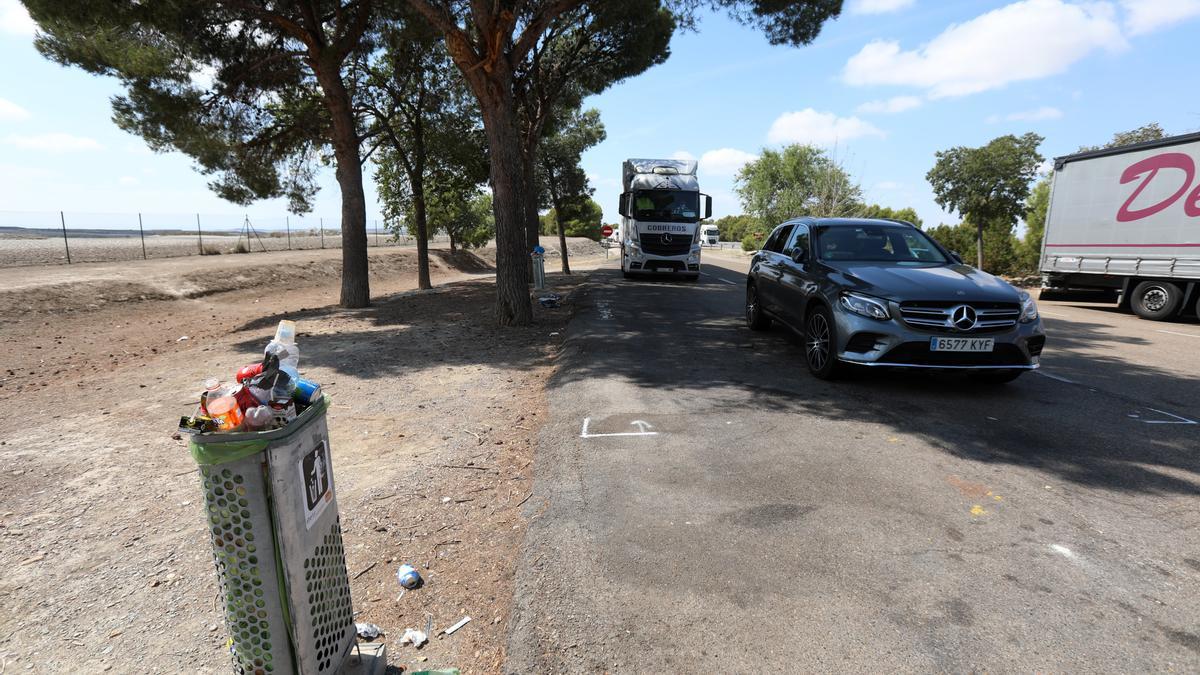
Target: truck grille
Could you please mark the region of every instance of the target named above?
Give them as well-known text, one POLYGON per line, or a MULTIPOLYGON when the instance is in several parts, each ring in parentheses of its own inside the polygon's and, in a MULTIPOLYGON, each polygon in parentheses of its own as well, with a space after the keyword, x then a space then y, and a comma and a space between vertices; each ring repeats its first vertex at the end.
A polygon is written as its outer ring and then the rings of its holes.
POLYGON ((653 255, 666 256, 674 256, 685 255, 690 251, 693 237, 689 234, 673 233, 668 234, 654 233, 640 233, 639 238, 643 252, 653 255), (669 241, 663 241, 663 237, 669 237, 669 241))
POLYGON ((1002 331, 1016 325, 1020 314, 1020 306, 1015 303, 989 302, 979 302, 965 303, 954 301, 913 301, 900 303, 900 312, 902 320, 911 327, 937 332, 954 333, 981 333, 1002 331), (963 314, 976 317, 974 326, 969 328, 962 327, 970 324, 963 318, 963 314), (954 319, 959 319, 962 324, 956 324, 954 319), (965 312, 959 308, 966 308, 965 312))

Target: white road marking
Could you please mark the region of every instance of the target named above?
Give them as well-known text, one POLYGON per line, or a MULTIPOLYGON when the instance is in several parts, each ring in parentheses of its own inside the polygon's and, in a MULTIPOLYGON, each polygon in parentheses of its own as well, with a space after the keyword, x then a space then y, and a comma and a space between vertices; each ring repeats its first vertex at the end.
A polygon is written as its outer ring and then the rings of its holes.
POLYGON ((1139 420, 1148 424, 1173 424, 1194 425, 1198 424, 1198 422, 1167 412, 1151 408, 1146 408, 1149 410, 1173 418, 1172 420, 1139 420))
POLYGON ((708 276, 721 282, 731 285, 739 285, 736 283, 711 274, 702 272, 703 276, 708 276))
POLYGON ((639 432, 606 433, 589 433, 590 417, 584 419, 580 438, 586 438, 636 436, 657 436, 658 432, 646 430, 654 428, 651 424, 637 419, 629 424, 639 429, 639 432))
POLYGON ((1078 556, 1068 548, 1057 544, 1052 544, 1048 547, 1053 551, 1069 559, 1073 559, 1078 556))
POLYGON ((1175 335, 1191 337, 1200 338, 1200 335, 1173 331, 1156 329, 1156 332, 1175 335))
POLYGON ((1044 315, 1062 317, 1069 317, 1069 315, 1056 312, 1049 312, 1039 307, 1039 313, 1044 315))
POLYGON ((1070 384, 1079 384, 1074 381, 1064 377, 1055 375, 1044 371, 1039 369, 1040 370, 1033 371, 1034 373, 1050 379, 1070 384))

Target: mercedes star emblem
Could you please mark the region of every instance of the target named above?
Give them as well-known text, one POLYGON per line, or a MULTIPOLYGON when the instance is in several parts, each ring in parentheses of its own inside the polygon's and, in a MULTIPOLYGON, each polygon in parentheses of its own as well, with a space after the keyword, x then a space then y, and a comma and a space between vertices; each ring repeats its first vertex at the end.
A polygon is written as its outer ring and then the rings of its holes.
POLYGON ((672 239, 671 235, 668 233, 664 233, 661 237, 662 243, 667 244, 671 243, 672 239))
POLYGON ((977 321, 977 313, 973 308, 967 305, 961 305, 956 307, 952 310, 950 319, 953 326, 962 331, 968 331, 976 327, 977 321))

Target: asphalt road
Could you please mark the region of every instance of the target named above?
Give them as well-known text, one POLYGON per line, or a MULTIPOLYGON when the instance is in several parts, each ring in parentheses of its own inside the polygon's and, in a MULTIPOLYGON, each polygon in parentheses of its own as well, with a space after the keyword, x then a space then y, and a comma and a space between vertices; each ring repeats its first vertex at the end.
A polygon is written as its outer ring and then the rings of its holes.
POLYGON ((508 648, 508 672, 1128 671, 1200 671, 1200 423, 1200 324, 1144 322, 1097 306, 1043 303, 1049 335, 1043 370, 1002 387, 978 385, 959 377, 869 373, 831 384, 807 374, 798 341, 779 328, 759 335, 742 324, 744 264, 709 257, 701 283, 624 281, 615 269, 599 270, 571 326, 536 464, 535 496, 525 507, 532 520, 518 569, 517 606, 508 648))

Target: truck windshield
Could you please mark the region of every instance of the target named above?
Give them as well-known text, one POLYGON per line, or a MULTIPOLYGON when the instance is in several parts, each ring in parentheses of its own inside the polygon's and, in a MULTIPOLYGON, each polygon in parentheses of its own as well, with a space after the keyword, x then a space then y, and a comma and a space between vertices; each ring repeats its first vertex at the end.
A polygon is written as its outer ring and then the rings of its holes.
POLYGON ((943 264, 950 262, 937 246, 922 232, 913 228, 901 226, 835 226, 816 229, 816 249, 821 260, 830 261, 875 262, 908 264, 931 263, 943 264))
POLYGON ((696 222, 699 218, 699 196, 697 192, 661 190, 635 192, 633 196, 633 214, 636 219, 671 222, 696 222))

